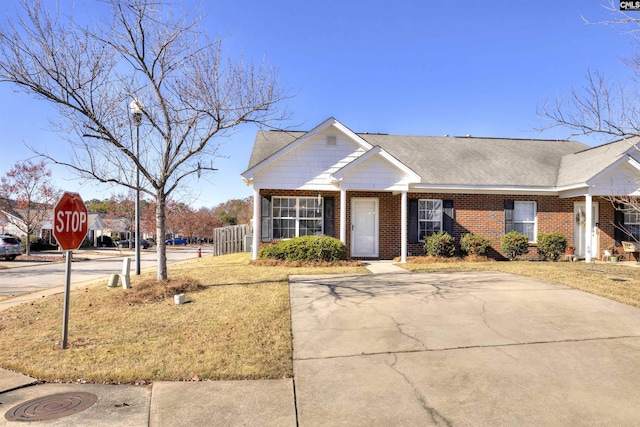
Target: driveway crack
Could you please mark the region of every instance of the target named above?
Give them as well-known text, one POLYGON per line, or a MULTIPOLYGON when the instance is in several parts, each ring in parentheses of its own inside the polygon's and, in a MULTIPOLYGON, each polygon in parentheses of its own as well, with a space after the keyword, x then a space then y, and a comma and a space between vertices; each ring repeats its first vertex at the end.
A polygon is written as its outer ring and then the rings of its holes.
POLYGON ((393 363, 387 365, 395 372, 404 379, 407 384, 412 388, 414 396, 421 406, 429 416, 435 425, 440 426, 447 426, 451 427, 453 424, 446 418, 436 409, 429 405, 425 397, 417 388, 414 382, 405 374, 396 367, 398 360, 397 354, 393 353, 394 358, 393 363))
POLYGON ((481 313, 483 322, 486 327, 499 336, 508 340, 512 341, 516 343, 521 343, 520 341, 513 338, 505 335, 489 324, 489 322, 487 319, 487 315, 486 306, 487 302, 481 298, 473 294, 469 293, 469 296, 482 302, 482 311, 481 313))

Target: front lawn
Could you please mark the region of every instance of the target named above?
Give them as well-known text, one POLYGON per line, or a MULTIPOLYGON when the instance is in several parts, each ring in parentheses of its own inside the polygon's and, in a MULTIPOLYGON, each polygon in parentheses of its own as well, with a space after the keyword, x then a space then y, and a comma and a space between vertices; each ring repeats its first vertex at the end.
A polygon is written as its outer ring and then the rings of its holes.
MULTIPOLYGON (((267 262, 250 264, 246 253, 224 256, 198 258, 169 265, 170 278, 192 278, 204 288, 186 292, 186 305, 175 305, 172 296, 157 301, 152 291, 135 295, 120 288, 107 289, 105 282, 74 289, 71 294, 68 350, 61 350, 62 294, 0 312, 0 366, 48 381, 108 383, 131 383, 164 380, 274 379, 292 376, 292 353, 288 274, 367 274, 367 269, 349 264, 318 267, 297 267, 267 262)), ((640 268, 603 263, 593 264, 562 262, 468 262, 457 260, 435 263, 425 258, 410 259, 403 267, 416 272, 477 271, 500 271, 559 283, 635 306, 640 308, 640 268)), ((132 281, 134 291, 142 289, 142 282, 156 273, 144 271, 142 276, 132 281)))
MULTIPOLYGON (((62 294, 0 312, 0 366, 48 381, 75 381, 101 383, 123 383, 162 380, 180 380, 282 378, 292 376, 291 332, 288 283, 288 274, 368 273, 363 267, 305 267, 251 266, 246 253, 224 256, 198 258, 169 265, 170 278, 190 277, 200 282, 205 289, 186 293, 187 304, 176 306, 172 296, 160 302, 143 302, 138 298, 123 298, 127 292, 120 288, 106 289, 106 281, 71 291, 68 349, 61 351, 62 294)), ((132 279, 133 291, 141 280, 155 276, 155 272, 144 272, 138 280, 132 279)))
POLYGON ((409 259, 404 268, 414 272, 473 271, 500 271, 539 279, 557 283, 614 300, 640 308, 640 268, 636 266, 611 263, 558 262, 520 261, 507 261, 467 262, 456 260, 449 262, 435 262, 428 257, 418 257, 409 259))

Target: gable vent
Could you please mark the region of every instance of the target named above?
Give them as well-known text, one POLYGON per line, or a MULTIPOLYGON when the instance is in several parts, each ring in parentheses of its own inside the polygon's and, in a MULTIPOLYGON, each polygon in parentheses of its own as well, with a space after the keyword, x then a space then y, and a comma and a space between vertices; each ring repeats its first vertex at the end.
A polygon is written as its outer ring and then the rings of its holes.
POLYGON ((337 144, 337 140, 336 136, 330 135, 326 137, 326 140, 327 146, 336 146, 337 144))

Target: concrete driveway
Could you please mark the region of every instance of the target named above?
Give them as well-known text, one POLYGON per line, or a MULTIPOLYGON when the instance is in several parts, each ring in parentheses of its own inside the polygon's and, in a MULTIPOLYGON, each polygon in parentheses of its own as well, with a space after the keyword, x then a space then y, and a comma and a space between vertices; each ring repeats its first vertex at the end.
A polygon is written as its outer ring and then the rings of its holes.
POLYGON ((383 274, 367 276, 295 276, 291 278, 291 291, 295 387, 299 426, 332 425, 442 425, 446 426, 511 425, 639 425, 640 418, 640 309, 552 283, 495 272, 467 273, 383 274))

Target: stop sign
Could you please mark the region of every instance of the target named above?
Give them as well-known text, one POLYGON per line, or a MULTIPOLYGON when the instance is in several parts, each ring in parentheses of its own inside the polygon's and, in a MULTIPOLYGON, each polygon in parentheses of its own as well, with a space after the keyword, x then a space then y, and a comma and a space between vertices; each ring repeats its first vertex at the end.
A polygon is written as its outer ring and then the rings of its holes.
POLYGON ((88 231, 88 211, 79 193, 65 192, 58 201, 54 208, 54 220, 53 233, 60 246, 63 250, 74 250, 79 248, 88 231))

